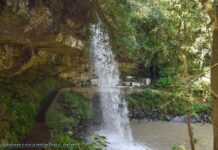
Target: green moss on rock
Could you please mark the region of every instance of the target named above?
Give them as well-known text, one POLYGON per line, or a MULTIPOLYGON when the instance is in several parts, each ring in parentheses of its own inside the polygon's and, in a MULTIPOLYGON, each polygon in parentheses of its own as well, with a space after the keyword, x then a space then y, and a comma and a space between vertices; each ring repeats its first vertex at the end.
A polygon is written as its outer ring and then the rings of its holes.
POLYGON ((18 142, 26 136, 32 129, 36 119, 37 113, 40 107, 40 103, 48 97, 51 92, 57 90, 61 87, 61 83, 59 81, 52 79, 44 79, 46 80, 42 80, 35 83, 25 83, 21 81, 17 81, 1 84, 0 95, 0 120, 5 120, 3 121, 5 122, 0 124, 0 136, 1 138, 0 143, 13 143, 18 142))
POLYGON ((46 121, 49 127, 54 133, 63 132, 63 133, 72 132, 72 134, 76 134, 78 130, 83 129, 85 129, 85 125, 89 115, 89 109, 88 100, 84 97, 76 93, 68 92, 64 92, 60 94, 60 96, 56 99, 55 99, 48 110, 46 118, 46 121))

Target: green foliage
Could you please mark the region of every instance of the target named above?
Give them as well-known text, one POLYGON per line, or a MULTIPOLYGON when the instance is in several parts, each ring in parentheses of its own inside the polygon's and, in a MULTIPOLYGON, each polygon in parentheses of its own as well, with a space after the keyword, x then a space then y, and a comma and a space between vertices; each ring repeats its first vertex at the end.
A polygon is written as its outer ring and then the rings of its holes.
MULTIPOLYGON (((199 2, 186 0, 182 1, 175 0, 167 1, 161 1, 157 2, 146 0, 127 0, 119 1, 112 0, 108 1, 101 1, 102 5, 102 13, 105 17, 108 23, 115 28, 117 28, 114 33, 112 29, 110 32, 113 32, 113 38, 116 51, 127 50, 129 55, 128 57, 144 67, 140 68, 146 71, 143 72, 148 76, 152 75, 150 68, 158 75, 163 70, 169 68, 178 74, 183 72, 181 56, 184 53, 191 59, 189 67, 189 74, 195 74, 201 70, 199 66, 200 62, 203 58, 201 58, 204 52, 208 53, 210 48, 210 35, 205 30, 208 19, 203 11, 199 2), (116 30, 124 31, 121 29, 126 28, 131 29, 127 37, 121 34, 116 30), (200 39, 204 39, 200 42, 196 42, 200 39), (117 23, 119 25, 113 25, 117 23), (196 49, 194 52, 193 48, 196 49)), ((205 61, 209 61, 204 59, 203 66, 210 65, 205 61)))
POLYGON ((56 132, 65 132, 70 131, 75 133, 77 129, 82 127, 80 123, 85 124, 85 121, 87 121, 89 114, 89 109, 88 100, 84 97, 76 93, 64 91, 57 100, 53 102, 48 111, 47 114, 46 120, 48 125, 51 129, 52 130, 56 132))
POLYGON ((193 113, 198 114, 203 112, 207 114, 210 114, 211 112, 211 107, 205 104, 201 104, 201 103, 196 102, 192 104, 192 108, 191 108, 193 112, 193 113))
POLYGON ((64 113, 62 112, 51 111, 48 115, 49 115, 47 121, 47 125, 48 125, 50 129, 57 131, 74 130, 71 128, 75 128, 78 123, 78 120, 77 120, 72 117, 66 117, 64 113))
MULTIPOLYGON (((68 135, 62 133, 57 135, 56 134, 53 138, 52 136, 52 143, 62 144, 62 146, 65 144, 70 144, 73 146, 66 148, 65 149, 68 150, 84 150, 82 149, 93 150, 88 148, 89 146, 83 142, 78 140, 76 140, 68 135)), ((64 147, 60 148, 62 147, 56 149, 60 150, 64 149, 63 148, 64 147)))
POLYGON ((101 19, 104 23, 107 29, 109 30, 109 34, 111 35, 112 39, 116 36, 119 37, 123 37, 128 38, 129 35, 131 35, 131 28, 128 24, 128 23, 125 19, 126 13, 124 9, 124 3, 120 2, 116 0, 109 0, 105 1, 99 0, 94 0, 93 3, 94 6, 97 13, 97 17, 100 17, 101 19))
POLYGON ((61 95, 59 102, 62 101, 63 103, 71 105, 71 107, 76 108, 76 110, 74 110, 75 116, 78 116, 83 119, 87 119, 89 114, 89 107, 87 98, 86 98, 83 96, 77 93, 67 92, 63 92, 61 95))
MULTIPOLYGON (((90 143, 85 143, 84 141, 76 139, 68 135, 61 133, 59 134, 58 134, 52 137, 52 143, 63 144, 61 145, 66 144, 70 144, 73 146, 70 148, 65 148, 67 150, 102 150, 106 147, 107 147, 108 142, 107 142, 105 137, 101 136, 94 136, 92 142, 90 143)), ((64 148, 59 148, 58 150, 62 150, 64 148)))
POLYGON ((169 96, 167 105, 165 106, 167 110, 168 113, 174 116, 178 116, 185 115, 187 111, 187 102, 184 98, 183 94, 179 93, 174 93, 176 94, 173 94, 169 96))
POLYGON ((52 137, 51 141, 52 143, 63 144, 71 144, 74 146, 71 148, 65 148, 68 150, 85 150, 83 149, 90 150, 102 150, 106 147, 107 143, 105 137, 95 136, 94 136, 92 141, 89 143, 84 142, 84 140, 76 138, 77 131, 80 127, 84 132, 85 130, 86 129, 82 126, 87 123, 86 122, 89 116, 89 107, 87 98, 77 93, 65 91, 63 91, 57 100, 53 102, 49 109, 47 113, 46 121, 52 132, 52 137))
MULTIPOLYGON (((185 115, 188 109, 190 109, 193 117, 194 116, 198 115, 197 116, 201 114, 211 114, 211 107, 208 105, 200 103, 202 102, 195 101, 191 103, 186 99, 184 95, 184 93, 177 92, 173 94, 159 91, 153 91, 150 89, 146 89, 142 92, 133 93, 129 94, 126 94, 125 97, 128 103, 128 106, 130 110, 131 111, 135 109, 140 109, 146 114, 150 114, 156 112, 158 113, 159 119, 164 119, 165 115, 176 116, 180 116, 185 115), (190 103, 190 108, 188 107, 190 103)), ((151 116, 146 116, 149 117, 151 116)))
POLYGON ((146 89, 142 92, 138 92, 127 95, 125 95, 125 97, 128 103, 128 105, 130 109, 141 108, 145 113, 149 113, 153 111, 154 110, 159 109, 159 104, 160 106, 162 99, 161 101, 161 97, 160 94, 154 92, 150 89, 146 89))
POLYGON ((174 145, 172 149, 173 150, 186 150, 186 149, 183 145, 177 146, 174 145))
POLYGON ((68 135, 64 134, 58 134, 60 135, 53 136, 51 140, 53 143, 62 144, 71 144, 75 143, 75 139, 74 139, 68 135))
POLYGON ((208 101, 212 100, 211 99, 210 83, 203 81, 198 82, 200 81, 196 82, 191 85, 190 86, 190 91, 193 95, 193 96, 197 97, 201 97, 208 101))
POLYGON ((173 83, 172 79, 169 75, 168 77, 165 77, 159 78, 155 84, 156 87, 159 88, 168 89, 166 88, 171 88, 173 83))
POLYGON ((61 84, 57 81, 52 79, 47 79, 41 81, 37 83, 33 83, 13 82, 6 84, 4 84, 0 90, 1 95, 0 98, 0 107, 3 107, 5 112, 4 115, 5 119, 5 123, 6 125, 7 123, 10 128, 2 127, 3 124, 0 125, 3 129, 1 130, 7 130, 7 133, 4 132, 0 132, 0 138, 1 136, 3 141, 11 142, 12 143, 19 142, 25 135, 31 131, 35 122, 35 118, 37 114, 37 112, 40 106, 41 101, 45 99, 50 93, 51 92, 58 89, 60 85, 61 84))
POLYGON ((107 143, 106 137, 97 135, 94 135, 94 136, 90 145, 95 149, 98 150, 102 150, 106 148, 109 143, 108 141, 107 143))

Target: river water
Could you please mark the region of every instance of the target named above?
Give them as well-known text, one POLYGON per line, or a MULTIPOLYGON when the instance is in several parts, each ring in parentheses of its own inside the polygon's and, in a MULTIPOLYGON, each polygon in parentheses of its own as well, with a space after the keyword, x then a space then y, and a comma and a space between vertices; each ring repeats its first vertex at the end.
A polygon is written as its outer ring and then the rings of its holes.
MULTIPOLYGON (((189 144, 189 139, 188 134, 187 127, 185 123, 176 123, 161 121, 147 122, 149 121, 141 121, 133 123, 132 122, 132 126, 131 126, 133 134, 134 140, 135 140, 140 143, 142 143, 146 145, 154 150, 171 150, 174 145, 184 145, 186 148, 188 150, 190 149, 189 144)), ((194 136, 197 140, 196 146, 196 150, 212 150, 213 148, 212 125, 210 124, 192 124, 194 130, 194 136)))

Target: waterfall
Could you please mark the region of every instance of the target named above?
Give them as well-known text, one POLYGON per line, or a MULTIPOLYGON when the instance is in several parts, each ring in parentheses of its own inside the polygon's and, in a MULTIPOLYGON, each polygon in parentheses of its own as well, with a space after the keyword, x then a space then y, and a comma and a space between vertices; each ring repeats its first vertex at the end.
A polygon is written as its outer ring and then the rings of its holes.
POLYGON ((116 62, 115 57, 112 52, 109 40, 109 35, 104 30, 100 21, 97 25, 92 25, 90 29, 92 37, 91 40, 91 44, 90 53, 92 60, 94 64, 95 71, 98 77, 99 83, 100 98, 102 113, 102 127, 100 131, 97 131, 97 133, 106 137, 109 143, 107 150, 148 150, 146 147, 135 143, 133 141, 132 135, 129 123, 128 112, 127 104, 124 98, 121 97, 119 85, 120 81, 118 67, 116 62))

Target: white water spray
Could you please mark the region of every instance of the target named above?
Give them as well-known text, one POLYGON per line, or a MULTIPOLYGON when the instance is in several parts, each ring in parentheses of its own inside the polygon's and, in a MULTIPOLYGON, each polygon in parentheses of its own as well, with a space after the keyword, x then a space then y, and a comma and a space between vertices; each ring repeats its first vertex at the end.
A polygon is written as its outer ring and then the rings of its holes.
POLYGON ((96 25, 92 25, 91 28, 92 37, 91 42, 91 57, 94 64, 95 70, 97 75, 99 79, 99 86, 101 103, 102 115, 103 122, 102 125, 102 129, 99 131, 97 133, 106 137, 109 143, 107 150, 150 150, 144 146, 134 143, 133 140, 128 117, 128 112, 127 105, 125 99, 121 97, 120 93, 120 89, 118 86, 120 81, 119 77, 119 73, 116 61, 111 49, 109 38, 108 34, 103 30, 101 22, 96 25))

